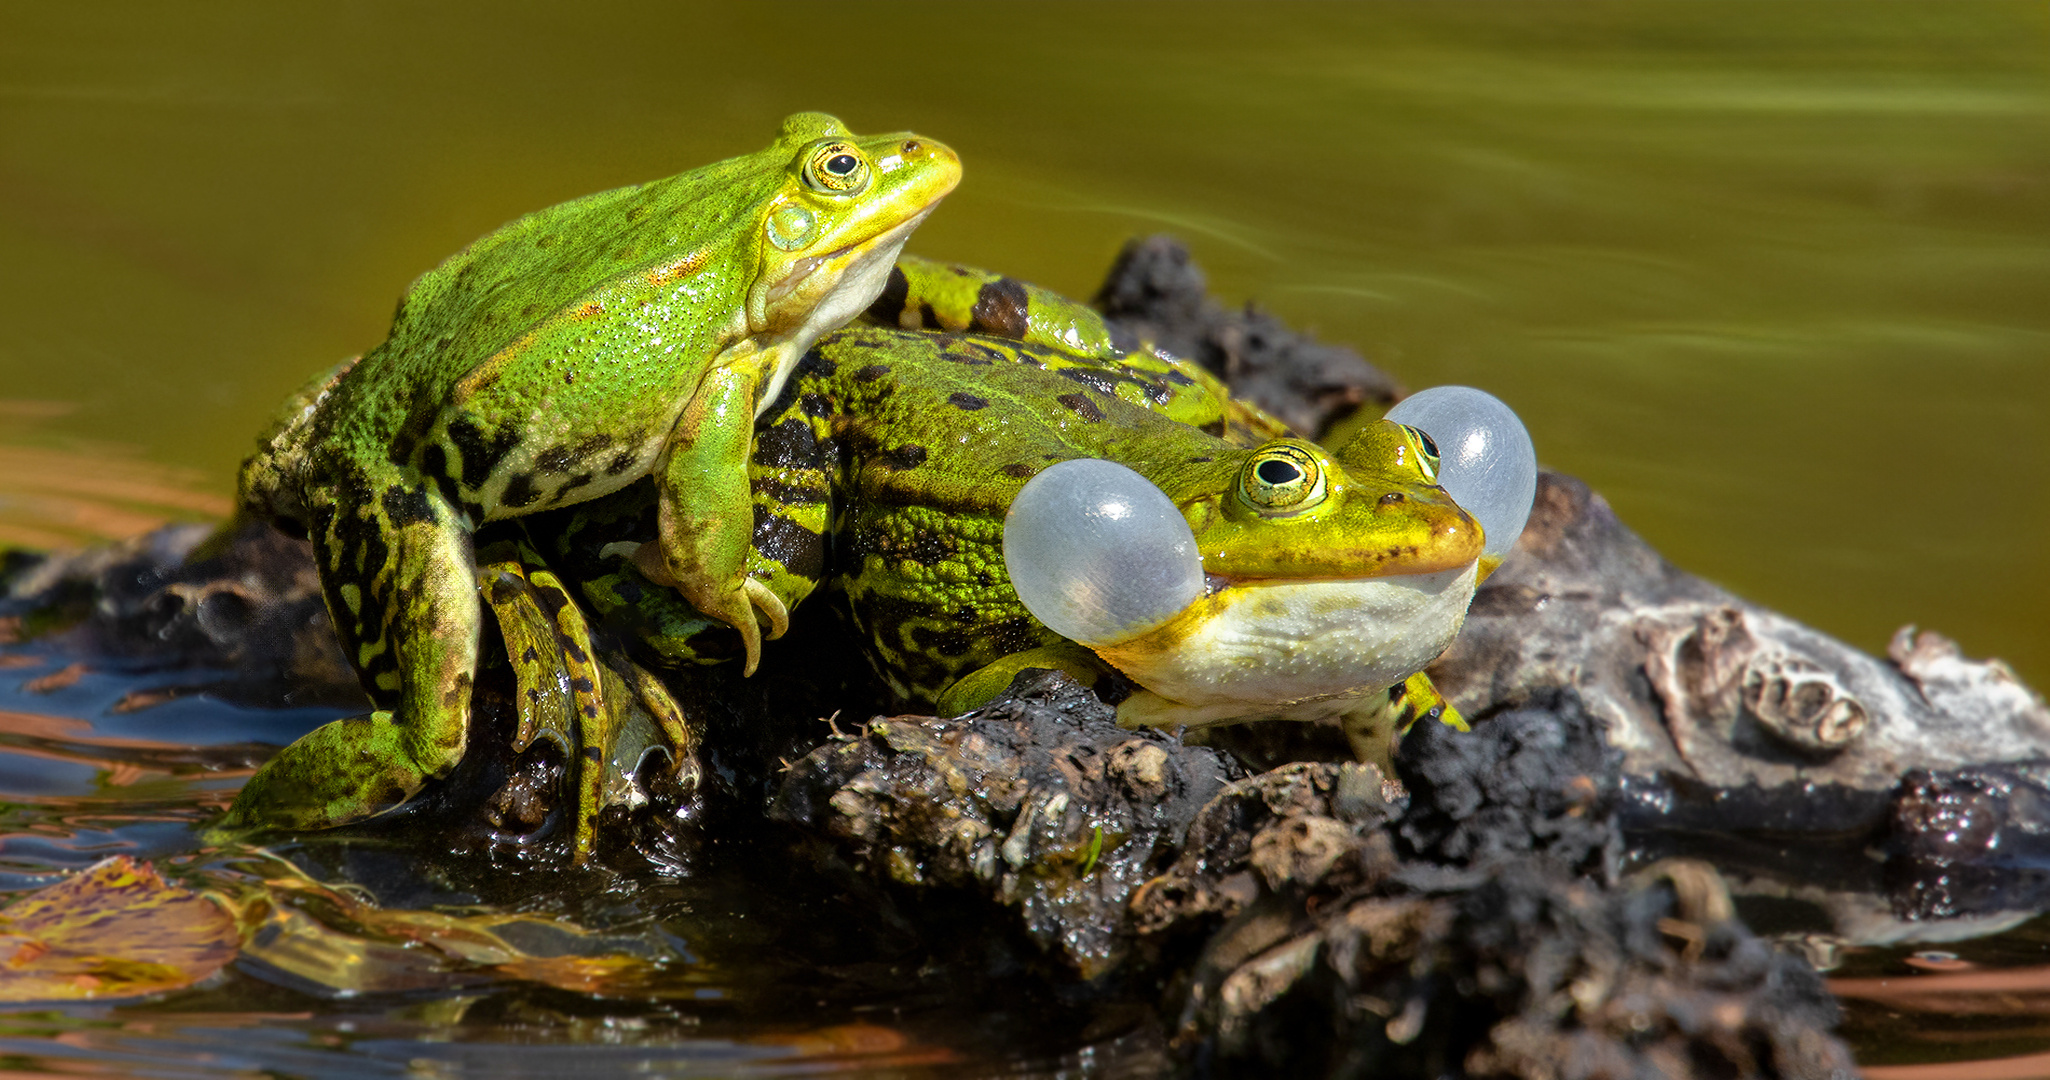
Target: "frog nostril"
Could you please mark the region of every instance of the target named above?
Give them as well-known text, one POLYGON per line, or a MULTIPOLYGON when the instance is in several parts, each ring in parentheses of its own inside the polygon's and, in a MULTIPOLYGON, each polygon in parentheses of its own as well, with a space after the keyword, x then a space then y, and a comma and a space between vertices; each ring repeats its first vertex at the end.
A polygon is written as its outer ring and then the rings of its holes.
POLYGON ((906 155, 916 154, 921 148, 921 144, 916 140, 906 140, 901 147, 901 152, 906 155))
POLYGON ((1380 497, 1379 502, 1382 505, 1392 505, 1405 501, 1406 497, 1403 493, 1397 492, 1388 492, 1380 497))

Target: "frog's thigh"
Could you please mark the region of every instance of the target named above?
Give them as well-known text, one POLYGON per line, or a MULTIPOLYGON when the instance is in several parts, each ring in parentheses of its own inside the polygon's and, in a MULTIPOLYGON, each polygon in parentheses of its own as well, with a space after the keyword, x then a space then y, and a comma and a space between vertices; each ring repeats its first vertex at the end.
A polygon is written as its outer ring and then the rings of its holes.
POLYGON ((402 747, 416 770, 429 777, 443 776, 462 756, 467 738, 481 614, 469 533, 438 493, 419 490, 410 495, 389 494, 381 503, 394 526, 386 540, 390 551, 374 582, 384 599, 384 639, 393 654, 401 694, 394 718, 401 729, 402 747))
POLYGON ((715 367, 687 405, 670 438, 661 467, 658 517, 662 550, 677 588, 695 608, 734 627, 742 635, 750 674, 758 661, 761 635, 754 611, 757 602, 746 587, 745 563, 752 542, 753 512, 748 467, 753 441, 755 399, 760 383, 759 373, 746 365, 715 367))

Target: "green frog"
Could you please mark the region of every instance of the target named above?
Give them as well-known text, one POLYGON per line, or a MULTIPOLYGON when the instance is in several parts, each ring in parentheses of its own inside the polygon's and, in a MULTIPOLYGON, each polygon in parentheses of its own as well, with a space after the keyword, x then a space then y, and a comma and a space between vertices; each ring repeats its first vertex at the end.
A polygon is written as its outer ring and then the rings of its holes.
POLYGON ((378 712, 321 727, 284 750, 244 793, 272 825, 318 828, 366 816, 401 802, 460 760, 467 737, 481 613, 472 533, 484 523, 597 499, 647 476, 656 490, 663 570, 697 609, 737 632, 749 666, 787 619, 783 603, 745 570, 754 513, 747 479, 757 414, 778 399, 793 368, 813 341, 866 310, 885 288, 903 240, 960 179, 959 159, 948 147, 912 133, 856 137, 830 115, 792 115, 766 149, 653 182, 587 196, 513 220, 421 276, 403 296, 388 340, 360 359, 314 381, 293 397, 240 475, 242 511, 306 533, 314 543, 329 612, 378 712))
MULTIPOLYGON (((996 696, 1023 667, 1059 668, 1122 697, 1119 720, 1132 725, 1203 725, 1269 717, 1340 718, 1361 757, 1386 763, 1390 737, 1423 714, 1462 725, 1420 672, 1455 636, 1483 567, 1481 527, 1435 483, 1436 451, 1427 434, 1389 421, 1367 423, 1336 453, 1287 434, 1280 423, 1231 397, 1200 369, 1141 351, 1110 360, 991 336, 851 327, 821 341, 800 365, 783 397, 761 420, 751 472, 756 524, 748 572, 793 609, 823 583, 838 594, 882 676, 905 706, 959 714, 996 696), (1051 629, 1024 606, 1005 566, 1006 517, 1024 486, 1044 469, 1080 458, 1123 462, 1166 496, 1200 552, 1199 594, 1132 632, 1082 642, 1051 629)), ((741 654, 732 629, 696 611, 662 579, 655 492, 641 484, 603 501, 525 522, 536 549, 574 583, 599 617, 670 664, 725 662, 741 654)))

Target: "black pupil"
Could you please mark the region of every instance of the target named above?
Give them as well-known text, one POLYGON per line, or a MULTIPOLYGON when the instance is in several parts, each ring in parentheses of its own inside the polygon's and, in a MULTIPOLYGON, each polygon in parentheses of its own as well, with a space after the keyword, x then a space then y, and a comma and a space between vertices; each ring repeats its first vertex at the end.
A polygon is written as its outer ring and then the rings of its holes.
POLYGON ((1426 433, 1417 428, 1417 434, 1426 453, 1434 458, 1439 456, 1439 450, 1433 439, 1426 433))
POLYGON ((1268 485, 1279 486, 1297 481, 1302 475, 1298 467, 1289 462, 1281 460, 1267 460, 1256 467, 1256 475, 1268 485))
POLYGON ((838 176, 845 176, 853 172, 859 164, 854 156, 847 154, 839 154, 829 159, 825 165, 826 170, 838 176))

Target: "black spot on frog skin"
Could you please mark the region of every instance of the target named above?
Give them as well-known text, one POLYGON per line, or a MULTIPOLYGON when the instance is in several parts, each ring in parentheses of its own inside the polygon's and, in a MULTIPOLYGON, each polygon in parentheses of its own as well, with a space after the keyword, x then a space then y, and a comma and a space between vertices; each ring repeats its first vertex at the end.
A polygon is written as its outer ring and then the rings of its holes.
POLYGON ((955 392, 949 396, 948 401, 955 406, 966 411, 973 411, 982 409, 988 406, 988 400, 965 392, 955 392))
POLYGON ((832 401, 824 395, 815 393, 806 393, 800 397, 800 406, 807 415, 821 418, 831 415, 834 410, 832 401))
POLYGON ((447 451, 437 443, 428 446, 421 454, 421 470, 431 476, 438 477, 446 475, 448 471, 447 451))
POLYGON ((1000 471, 1006 475, 1027 480, 1039 471, 1039 467, 1031 463, 1023 462, 1018 462, 1004 465, 1000 471))
POLYGON ((909 294, 908 278, 900 267, 893 266, 882 291, 867 310, 868 317, 889 326, 899 326, 900 313, 905 309, 909 294))
POLYGON ((510 429, 488 433, 466 416, 450 422, 447 427, 448 439, 460 456, 462 466, 461 479, 464 487, 474 490, 482 487, 520 440, 518 433, 510 429))
POLYGON ((793 380, 799 377, 815 376, 825 378, 833 377, 837 372, 837 363, 824 355, 820 348, 815 346, 804 355, 793 370, 793 380))
POLYGON ((960 351, 981 357, 983 363, 993 364, 1013 362, 1014 358, 1032 361, 1021 353, 1008 353, 984 342, 962 341, 960 351))
POLYGON ((591 483, 595 477, 594 473, 584 472, 571 477, 556 492, 555 497, 558 501, 566 494, 591 483))
POLYGON ((1190 457, 1187 461, 1188 464, 1210 463, 1215 459, 1211 456, 1205 455, 1190 457))
POLYGON ((766 497, 782 505, 789 506, 817 505, 827 502, 827 494, 824 488, 798 485, 767 477, 756 477, 750 481, 751 494, 766 497))
POLYGON ((1167 382, 1183 386, 1195 385, 1196 380, 1178 370, 1171 369, 1161 374, 1160 378, 1167 382))
POLYGON ((879 455, 880 462, 886 467, 896 471, 902 471, 918 467, 927 459, 928 453, 926 448, 918 444, 906 443, 894 448, 882 451, 879 455))
POLYGON ((939 630, 928 627, 914 626, 910 632, 912 640, 920 651, 947 657, 958 657, 967 653, 975 645, 972 634, 956 629, 939 630))
POLYGON ((645 593, 638 580, 631 576, 622 573, 616 576, 613 581, 612 586, 614 593, 628 605, 638 604, 643 598, 645 593))
POLYGON ((588 437, 573 445, 559 445, 548 448, 536 456, 535 463, 539 471, 553 473, 567 472, 592 458, 597 457, 612 446, 614 439, 610 434, 600 433, 588 437))
POLYGON ((605 473, 609 476, 618 476, 634 466, 637 460, 637 455, 630 451, 622 451, 614 456, 605 467, 605 473))
POLYGON ((394 486, 385 491, 382 501, 386 518, 394 528, 403 528, 419 524, 433 525, 436 520, 432 507, 424 490, 415 489, 409 490, 394 486))
MULTIPOLYGON (((433 481, 444 500, 455 507, 465 505, 455 477, 448 472, 446 450, 439 443, 430 443, 422 453, 422 469, 433 481)), ((481 515, 473 514, 473 520, 481 520, 481 515)))
POLYGON ((539 496, 532 473, 521 473, 512 477, 508 482, 499 500, 500 504, 512 508, 522 508, 533 504, 539 496))
POLYGON ((1103 419, 1103 414, 1084 393, 1076 392, 1060 395, 1056 398, 1057 402, 1072 411, 1085 421, 1098 422, 1103 419))
POLYGON ((1212 436, 1222 438, 1225 431, 1225 421, 1222 417, 1199 426, 1199 430, 1212 436))
POLYGON ((1064 368, 1058 374, 1107 396, 1114 396, 1117 380, 1101 372, 1078 368, 1064 368))
POLYGON ((936 565, 959 552, 958 538, 947 534, 921 529, 913 531, 909 537, 887 528, 869 526, 859 527, 841 535, 840 556, 850 565, 858 565, 872 554, 894 568, 905 563, 927 566, 936 565))
POLYGON ((970 330, 1021 340, 1029 329, 1029 300, 1023 283, 1007 276, 984 285, 979 290, 970 314, 970 330))
POLYGON ((757 430, 756 448, 753 460, 755 464, 772 468, 816 468, 820 463, 819 448, 815 433, 809 425, 794 417, 765 429, 757 430))
POLYGON ((753 543, 762 556, 780 563, 793 573, 815 582, 822 579, 824 572, 826 545, 824 536, 784 516, 772 513, 758 505, 754 509, 753 543))
POLYGON ((856 382, 865 383, 874 381, 888 374, 891 369, 889 365, 883 364, 871 364, 859 369, 853 374, 853 378, 856 382))

